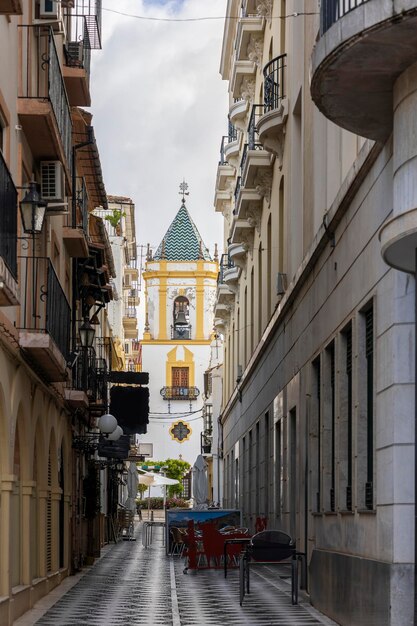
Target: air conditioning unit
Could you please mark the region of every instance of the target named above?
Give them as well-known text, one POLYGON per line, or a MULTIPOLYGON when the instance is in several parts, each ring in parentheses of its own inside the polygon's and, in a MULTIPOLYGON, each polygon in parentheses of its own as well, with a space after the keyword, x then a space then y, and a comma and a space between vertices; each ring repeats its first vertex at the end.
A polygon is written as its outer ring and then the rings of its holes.
POLYGON ((41 173, 41 195, 43 199, 51 201, 63 201, 65 194, 65 180, 63 167, 61 162, 57 161, 42 161, 40 165, 41 173))
POLYGON ((61 2, 54 0, 40 0, 40 4, 39 17, 42 19, 57 20, 61 20, 61 2))

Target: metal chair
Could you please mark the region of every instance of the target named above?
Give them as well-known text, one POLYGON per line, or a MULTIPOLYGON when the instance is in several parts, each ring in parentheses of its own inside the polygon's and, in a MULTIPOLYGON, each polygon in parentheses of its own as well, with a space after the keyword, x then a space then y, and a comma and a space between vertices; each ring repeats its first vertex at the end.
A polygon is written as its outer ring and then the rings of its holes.
POLYGON ((172 557, 176 555, 180 557, 182 556, 185 548, 184 536, 178 527, 170 527, 171 541, 171 549, 170 553, 172 557))
POLYGON ((295 543, 289 535, 279 530, 266 530, 260 532, 253 536, 251 540, 246 546, 240 557, 239 566, 239 577, 240 605, 242 605, 245 594, 250 594, 250 566, 254 564, 283 565, 291 565, 291 599, 293 605, 298 603, 298 563, 299 559, 304 559, 304 553, 297 552, 295 543))

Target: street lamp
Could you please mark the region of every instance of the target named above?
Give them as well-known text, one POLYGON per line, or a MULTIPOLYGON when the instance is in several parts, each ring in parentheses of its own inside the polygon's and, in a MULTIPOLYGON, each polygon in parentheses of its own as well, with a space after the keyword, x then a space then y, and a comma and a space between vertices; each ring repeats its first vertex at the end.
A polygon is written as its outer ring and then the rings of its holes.
POLYGON ((88 348, 92 347, 94 340, 95 334, 95 330, 89 321, 88 317, 85 317, 83 323, 79 329, 79 334, 81 346, 84 348, 88 348))
POLYGON ((47 204, 41 197, 38 191, 36 182, 32 181, 29 184, 29 188, 24 197, 20 203, 20 208, 24 233, 25 232, 34 235, 40 233, 42 229, 46 211, 47 204))
POLYGON ((101 442, 104 441, 118 441, 123 434, 122 428, 118 425, 117 420, 112 414, 104 414, 99 419, 97 425, 98 431, 88 431, 82 435, 77 435, 73 437, 72 447, 78 451, 90 454, 94 453, 98 449, 101 442))

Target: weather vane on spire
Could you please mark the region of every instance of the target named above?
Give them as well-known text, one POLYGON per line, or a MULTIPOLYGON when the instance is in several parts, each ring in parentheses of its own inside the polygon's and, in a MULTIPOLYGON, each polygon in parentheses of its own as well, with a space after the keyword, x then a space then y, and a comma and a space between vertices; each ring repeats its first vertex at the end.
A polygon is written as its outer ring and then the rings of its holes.
POLYGON ((185 202, 185 196, 188 196, 189 194, 188 190, 187 192, 188 186, 184 179, 183 182, 179 185, 180 189, 179 195, 182 195, 182 199, 183 205, 185 202))

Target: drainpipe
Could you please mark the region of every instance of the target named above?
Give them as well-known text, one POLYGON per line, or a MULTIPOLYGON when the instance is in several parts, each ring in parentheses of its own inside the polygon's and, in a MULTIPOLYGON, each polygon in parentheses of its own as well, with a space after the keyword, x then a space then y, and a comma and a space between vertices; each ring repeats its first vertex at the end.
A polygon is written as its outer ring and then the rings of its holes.
MULTIPOLYGON (((73 145, 72 150, 72 205, 71 203, 72 211, 72 228, 76 229, 76 205, 77 207, 76 198, 76 154, 77 150, 93 144, 95 142, 93 127, 88 125, 87 130, 88 139, 84 142, 73 145)), ((73 311, 71 328, 72 340, 72 351, 76 351, 76 318, 75 314, 76 306, 76 297, 75 297, 77 286, 76 278, 77 268, 77 261, 74 257, 72 264, 72 311, 73 311)))

